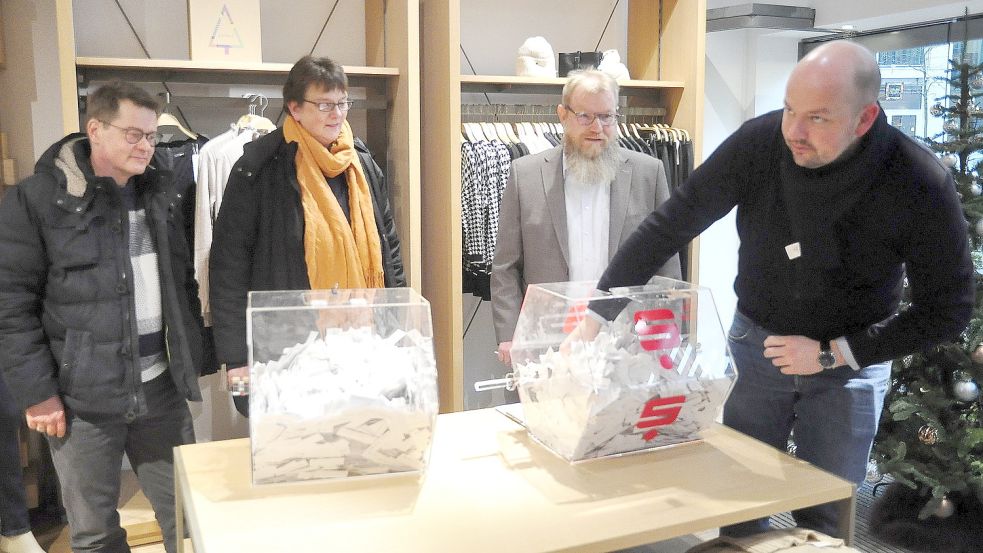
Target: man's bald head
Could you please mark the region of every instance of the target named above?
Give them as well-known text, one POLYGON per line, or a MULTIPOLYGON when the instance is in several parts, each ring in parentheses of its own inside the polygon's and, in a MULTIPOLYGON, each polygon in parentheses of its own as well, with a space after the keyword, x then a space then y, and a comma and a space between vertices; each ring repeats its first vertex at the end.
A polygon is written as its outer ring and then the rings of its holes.
POLYGON ((832 84, 840 84, 842 88, 841 93, 847 95, 856 108, 877 102, 880 89, 880 70, 874 55, 864 47, 854 43, 842 40, 827 43, 811 51, 797 64, 790 79, 801 78, 812 78, 832 84))
POLYGON ((877 100, 880 84, 879 69, 873 55, 861 46, 838 40, 821 46, 802 59, 795 67, 786 86, 785 105, 782 122, 783 135, 796 163, 802 167, 817 168, 831 163, 853 149, 876 121, 880 110, 877 100))

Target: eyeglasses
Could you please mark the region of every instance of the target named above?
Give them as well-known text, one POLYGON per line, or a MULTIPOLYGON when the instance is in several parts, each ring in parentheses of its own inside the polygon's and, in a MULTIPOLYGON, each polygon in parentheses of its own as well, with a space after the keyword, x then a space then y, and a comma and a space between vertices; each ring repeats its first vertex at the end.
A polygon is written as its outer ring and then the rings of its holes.
POLYGON ((315 105, 320 112, 333 112, 336 108, 342 113, 348 112, 355 102, 351 100, 345 100, 337 103, 327 102, 317 102, 304 99, 304 102, 315 105))
POLYGON ((134 127, 121 127, 105 121, 99 121, 104 124, 123 131, 125 139, 129 144, 134 145, 138 144, 144 138, 148 141, 151 146, 155 146, 161 140, 161 134, 155 131, 154 132, 146 133, 139 129, 134 127))
POLYGON ((585 126, 589 126, 594 123, 595 119, 599 121, 602 126, 606 127, 614 125, 618 122, 621 117, 621 115, 617 113, 597 113, 575 112, 570 106, 563 104, 564 108, 573 114, 580 125, 585 126))

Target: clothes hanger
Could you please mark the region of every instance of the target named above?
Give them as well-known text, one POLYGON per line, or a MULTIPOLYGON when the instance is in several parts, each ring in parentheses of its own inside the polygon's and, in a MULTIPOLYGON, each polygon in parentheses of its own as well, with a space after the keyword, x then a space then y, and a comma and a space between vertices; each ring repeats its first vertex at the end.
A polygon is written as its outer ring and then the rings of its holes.
POLYGON ((505 142, 502 138, 496 125, 492 122, 483 122, 482 126, 490 140, 501 142, 505 142))
POLYGON ((472 138, 472 142, 488 141, 488 140, 479 124, 474 122, 469 122, 464 124, 468 130, 469 128, 469 134, 472 138))
POLYGON ((173 127, 190 139, 197 139, 198 135, 185 127, 176 117, 167 111, 170 105, 170 92, 165 92, 160 94, 164 99, 164 106, 162 111, 157 120, 158 130, 162 127, 173 127))
POLYGON ((462 122, 462 129, 467 141, 473 143, 478 142, 478 138, 476 136, 470 123, 466 122, 462 122))
POLYGON ((509 126, 502 122, 495 122, 494 125, 497 131, 498 135, 503 142, 509 144, 513 144, 514 142, 511 135, 509 126))
POLYGON ((508 124, 502 123, 505 127, 506 131, 510 138, 513 144, 517 144, 521 141, 516 133, 516 129, 512 124, 508 124))
POLYGON ((251 130, 256 131, 262 135, 277 129, 274 123, 262 115, 268 105, 269 101, 263 94, 246 94, 242 96, 250 100, 248 113, 240 117, 235 125, 240 133, 245 130, 251 130), (257 105, 260 109, 260 114, 256 113, 257 105))

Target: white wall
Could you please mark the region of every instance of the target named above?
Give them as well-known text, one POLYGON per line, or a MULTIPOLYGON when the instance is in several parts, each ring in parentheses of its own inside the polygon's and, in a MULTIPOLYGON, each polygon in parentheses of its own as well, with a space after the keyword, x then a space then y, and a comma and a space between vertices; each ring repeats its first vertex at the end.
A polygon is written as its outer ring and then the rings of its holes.
MULTIPOLYGON (((291 63, 309 53, 334 3, 321 0, 260 0, 263 62, 291 63)), ((189 59, 187 0, 122 0, 120 4, 152 57, 156 59, 189 59)), ((143 52, 115 2, 95 2, 87 0, 74 0, 73 5, 78 56, 90 56, 144 58, 143 52)), ((315 50, 316 55, 328 56, 343 64, 365 65, 364 2, 343 2, 339 3, 315 50)))
MULTIPOLYGON (((703 142, 704 146, 703 159, 707 158, 719 145, 747 119, 782 107, 784 83, 796 60, 799 35, 778 34, 765 30, 752 29, 716 32, 708 34, 707 41, 703 142)), ((723 323, 728 326, 735 310, 737 298, 733 290, 733 282, 736 275, 739 243, 735 228, 736 216, 733 211, 702 234, 700 240, 700 265, 699 284, 711 288, 723 323)))

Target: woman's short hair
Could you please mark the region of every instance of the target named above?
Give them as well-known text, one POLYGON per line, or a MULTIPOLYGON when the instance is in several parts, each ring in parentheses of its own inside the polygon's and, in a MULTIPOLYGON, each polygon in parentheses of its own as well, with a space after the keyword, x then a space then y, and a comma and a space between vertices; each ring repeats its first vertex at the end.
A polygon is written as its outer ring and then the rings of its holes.
POLYGON ((153 110, 158 116, 162 110, 158 101, 148 92, 142 88, 127 82, 116 80, 102 86, 87 97, 86 122, 93 119, 107 123, 115 119, 119 112, 120 101, 127 100, 139 107, 153 110))
POLYGON ((283 94, 284 110, 292 102, 299 104, 304 101, 307 90, 311 85, 315 85, 327 91, 339 89, 343 91, 348 91, 348 79, 341 65, 326 57, 315 57, 308 55, 297 61, 290 70, 286 81, 283 87, 283 94))

